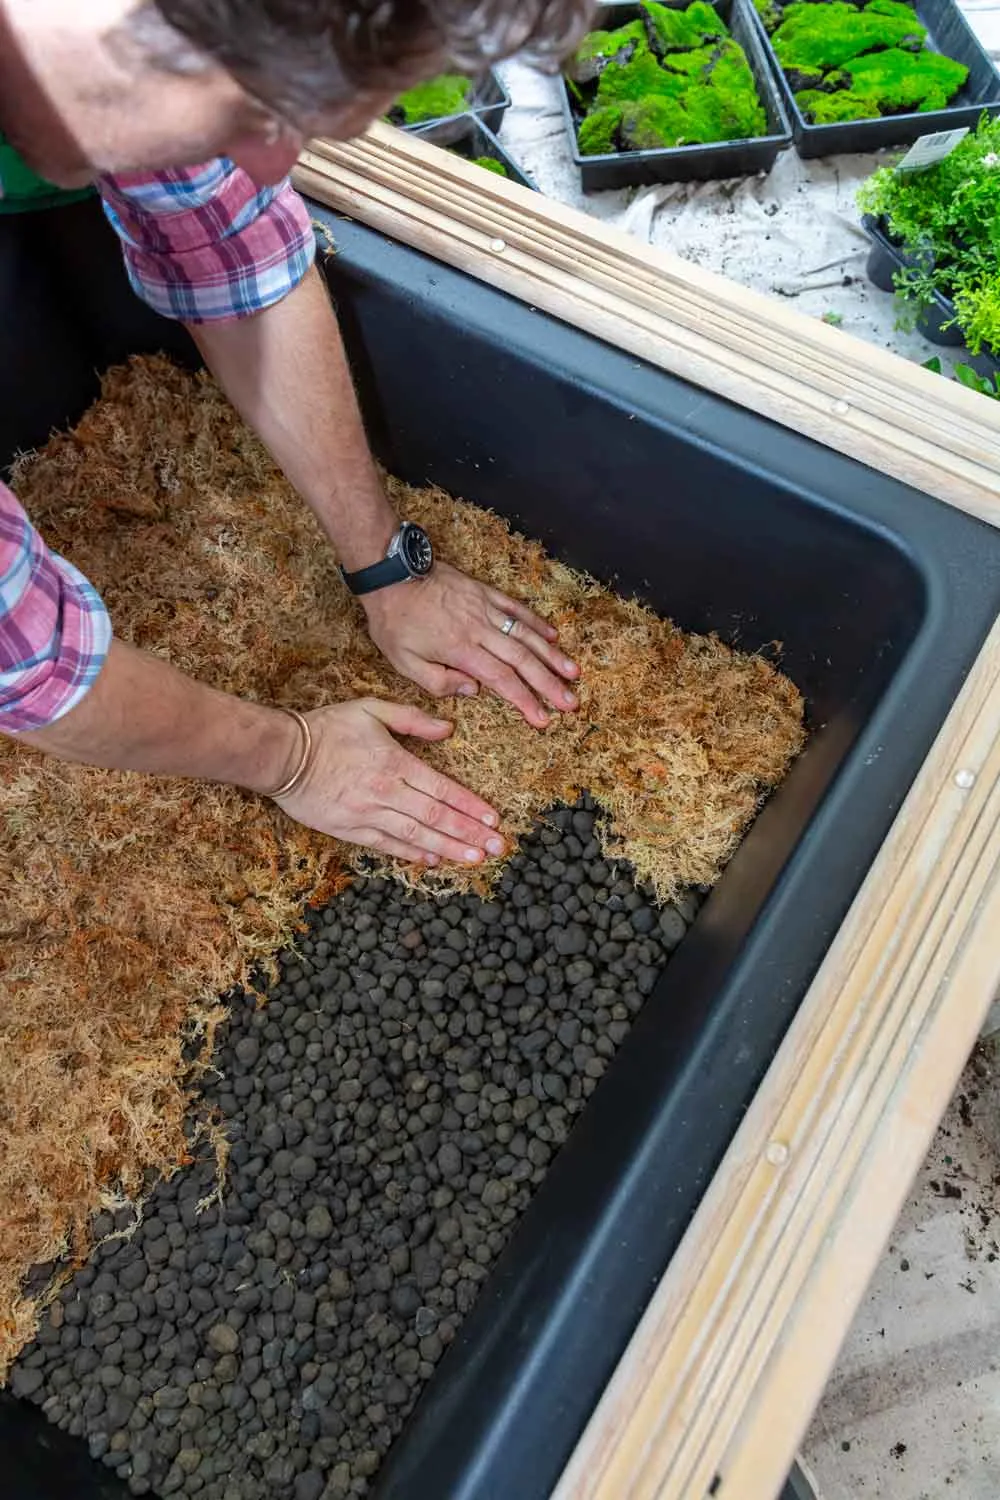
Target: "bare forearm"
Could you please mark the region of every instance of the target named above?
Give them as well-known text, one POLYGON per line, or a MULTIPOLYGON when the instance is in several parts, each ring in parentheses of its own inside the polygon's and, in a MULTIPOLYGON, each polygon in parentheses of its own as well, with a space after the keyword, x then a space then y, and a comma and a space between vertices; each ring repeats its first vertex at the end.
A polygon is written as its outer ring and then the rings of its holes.
POLYGON ((190 678, 160 659, 114 640, 105 665, 92 689, 73 710, 43 730, 22 734, 18 738, 61 759, 104 767, 192 777, 238 785, 262 792, 280 785, 294 768, 300 734, 293 720, 279 711, 219 692, 190 678))
POLYGON ((313 509, 342 561, 351 570, 379 560, 397 524, 371 457, 337 323, 319 272, 314 269, 287 298, 264 311, 246 319, 190 326, 190 330, 214 375, 249 425, 257 432, 296 489, 313 509))

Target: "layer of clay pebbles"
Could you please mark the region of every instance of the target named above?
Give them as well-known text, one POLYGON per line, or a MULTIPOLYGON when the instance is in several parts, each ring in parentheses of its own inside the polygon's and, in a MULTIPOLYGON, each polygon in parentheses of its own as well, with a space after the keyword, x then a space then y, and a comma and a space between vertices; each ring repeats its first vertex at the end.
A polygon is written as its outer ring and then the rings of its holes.
POLYGON ((587 799, 577 808, 555 812, 525 844, 492 900, 427 901, 383 880, 362 881, 312 918, 297 953, 284 955, 280 980, 265 997, 237 995, 206 1101, 221 1113, 232 1147, 222 1201, 213 1201, 214 1163, 200 1160, 154 1191, 137 1226, 128 1210, 103 1215, 96 1229, 105 1240, 55 1304, 12 1372, 12 1389, 78 1436, 138 1494, 198 1496, 203 1500, 337 1500, 364 1495, 536 1188, 606 1069, 698 906, 696 894, 659 910, 600 852, 587 799))

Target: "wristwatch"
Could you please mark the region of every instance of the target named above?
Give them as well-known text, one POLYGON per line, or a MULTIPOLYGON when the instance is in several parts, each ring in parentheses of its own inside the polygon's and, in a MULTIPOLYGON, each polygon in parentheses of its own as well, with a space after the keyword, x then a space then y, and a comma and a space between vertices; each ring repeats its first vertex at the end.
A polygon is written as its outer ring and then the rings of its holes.
POLYGON ((434 556, 431 540, 421 526, 411 522, 403 522, 390 541, 385 557, 375 564, 351 573, 341 569, 345 583, 353 594, 362 595, 402 581, 425 578, 433 568, 434 556))

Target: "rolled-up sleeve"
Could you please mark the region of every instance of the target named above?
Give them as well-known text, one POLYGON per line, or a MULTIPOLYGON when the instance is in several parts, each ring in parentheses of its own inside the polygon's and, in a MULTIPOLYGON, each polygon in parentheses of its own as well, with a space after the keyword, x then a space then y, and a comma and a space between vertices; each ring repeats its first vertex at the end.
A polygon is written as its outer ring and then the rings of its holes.
POLYGON ((302 280, 315 258, 315 239, 308 210, 288 180, 260 189, 245 172, 225 157, 188 169, 101 177, 99 185, 107 216, 120 237, 131 284, 139 296, 163 316, 195 323, 246 317, 278 302, 302 280))
POLYGON ((11 491, 0 483, 0 731, 13 735, 46 727, 76 706, 94 683, 107 656, 113 634, 108 614, 96 590, 71 564, 48 549, 11 491))

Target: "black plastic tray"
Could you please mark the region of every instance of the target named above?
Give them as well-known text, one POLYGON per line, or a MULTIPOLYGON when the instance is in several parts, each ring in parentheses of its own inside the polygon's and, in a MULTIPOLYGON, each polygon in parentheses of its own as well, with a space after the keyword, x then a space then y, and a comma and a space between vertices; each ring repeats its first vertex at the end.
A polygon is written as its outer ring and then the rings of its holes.
POLYGON ((399 127, 411 133, 421 133, 447 119, 456 119, 471 115, 477 118, 495 133, 500 130, 504 114, 511 104, 510 95, 495 69, 491 69, 474 87, 469 105, 454 115, 442 117, 438 120, 426 121, 411 125, 403 125, 399 127))
POLYGON ((1000 75, 953 0, 910 0, 921 22, 928 28, 928 46, 963 63, 970 69, 968 79, 952 105, 942 110, 815 126, 807 122, 786 79, 760 16, 754 11, 754 20, 778 80, 791 123, 797 154, 806 159, 836 154, 874 151, 882 147, 911 143, 922 135, 968 126, 974 129, 984 111, 993 114, 1000 110, 1000 75))
MULTIPOLYGON (((769 57, 762 43, 752 0, 721 0, 714 6, 737 42, 744 48, 767 115, 769 133, 763 137, 659 150, 633 151, 590 156, 580 155, 577 139, 577 121, 566 79, 561 79, 561 97, 573 160, 580 172, 583 191, 590 192, 667 181, 724 179, 770 172, 779 152, 791 145, 791 128, 769 57)), ((594 26, 611 30, 641 15, 639 4, 612 4, 599 7, 594 26)))
POLYGON ((411 132, 419 137, 453 152, 470 161, 483 157, 489 157, 503 164, 507 171, 508 179, 537 192, 539 187, 532 177, 521 168, 494 133, 476 116, 468 114, 432 123, 411 132))
MULTIPOLYGON (((953 302, 940 293, 935 293, 932 303, 917 317, 916 326, 929 341, 943 347, 965 348, 965 361, 986 378, 1000 372, 1000 356, 984 350, 977 355, 968 350, 961 329, 954 321, 956 310, 953 302)), ((882 291, 895 294, 895 274, 919 263, 919 257, 894 244, 887 234, 884 224, 872 216, 864 215, 861 223, 872 242, 866 269, 869 280, 882 291)))
MULTIPOLYGON (((492 288, 310 203, 338 246, 325 263, 374 449, 390 471, 411 482, 436 482, 502 514, 570 564, 611 580, 691 630, 713 631, 753 652, 785 641, 784 667, 805 693, 812 732, 806 751, 761 814, 657 985, 415 1409, 377 1485, 382 1500, 546 1500, 724 1154, 1000 608, 1000 535, 971 517, 540 313, 492 288)), ((35 435, 75 419, 94 393, 92 370, 109 355, 188 343, 131 298, 112 236, 94 203, 0 226, 0 464, 35 435), (22 357, 49 327, 60 336, 40 347, 36 378, 27 381, 22 357), (65 361, 59 385, 44 379, 46 358, 65 361)), ((21 1450, 16 1430, 0 1425, 3 1500, 105 1500, 104 1472, 77 1442, 83 1479, 64 1466, 44 1479, 21 1450)), ((48 1441, 40 1423, 31 1442, 48 1441)))

